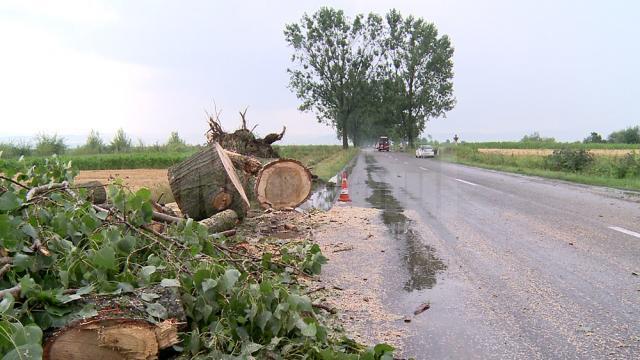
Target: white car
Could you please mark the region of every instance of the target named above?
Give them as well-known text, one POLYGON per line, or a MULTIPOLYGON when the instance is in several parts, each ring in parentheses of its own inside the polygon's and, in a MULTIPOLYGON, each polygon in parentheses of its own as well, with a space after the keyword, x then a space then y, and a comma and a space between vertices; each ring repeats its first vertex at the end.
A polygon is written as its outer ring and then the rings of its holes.
POLYGON ((416 149, 416 158, 420 158, 435 157, 435 151, 432 146, 427 145, 423 145, 416 149))

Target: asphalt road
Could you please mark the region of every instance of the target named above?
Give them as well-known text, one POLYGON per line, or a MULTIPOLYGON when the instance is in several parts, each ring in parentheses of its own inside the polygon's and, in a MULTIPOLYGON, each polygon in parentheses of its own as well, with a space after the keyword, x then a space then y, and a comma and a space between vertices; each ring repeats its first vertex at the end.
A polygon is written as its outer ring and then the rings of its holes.
POLYGON ((405 324, 412 335, 406 342, 407 353, 419 359, 554 358, 563 359, 640 358, 640 196, 619 191, 491 171, 426 159, 417 159, 408 154, 364 151, 358 158, 349 180, 349 189, 354 206, 383 208, 383 219, 389 229, 390 249, 385 266, 387 270, 385 302, 390 309, 410 316, 412 322, 405 324), (418 315, 413 315, 413 310, 427 301, 431 308, 418 315))

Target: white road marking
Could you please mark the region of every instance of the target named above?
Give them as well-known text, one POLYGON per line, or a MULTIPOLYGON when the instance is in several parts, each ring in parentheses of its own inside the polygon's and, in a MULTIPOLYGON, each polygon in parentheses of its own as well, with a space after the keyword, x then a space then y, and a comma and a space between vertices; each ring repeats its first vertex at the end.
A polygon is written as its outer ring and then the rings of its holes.
POLYGON ((425 171, 427 171, 429 170, 423 167, 418 167, 421 169, 425 171))
POLYGON ((614 226, 609 226, 608 228, 619 232, 639 238, 640 238, 640 233, 625 229, 620 227, 614 226))
POLYGON ((456 181, 467 184, 473 186, 478 186, 480 185, 471 182, 456 178, 454 178, 456 181))

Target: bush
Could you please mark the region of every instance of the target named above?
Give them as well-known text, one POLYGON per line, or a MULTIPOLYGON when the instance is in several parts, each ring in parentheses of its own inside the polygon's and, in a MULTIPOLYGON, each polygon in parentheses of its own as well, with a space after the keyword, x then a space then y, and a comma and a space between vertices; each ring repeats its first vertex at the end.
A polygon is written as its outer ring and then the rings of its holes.
POLYGON ((132 145, 131 140, 126 134, 122 128, 120 128, 112 140, 110 145, 112 152, 127 152, 131 150, 132 145))
POLYGON ((554 138, 544 138, 536 131, 529 135, 525 135, 520 141, 524 143, 535 142, 556 143, 554 138))
POLYGON ((614 176, 618 178, 633 177, 640 176, 640 155, 633 153, 629 153, 624 156, 616 161, 613 166, 614 172, 614 176))
POLYGON ((187 149, 187 145, 184 140, 180 137, 177 131, 173 131, 175 132, 171 132, 170 136, 166 144, 166 147, 168 151, 184 151, 187 149))
POLYGON ((545 164, 548 169, 558 171, 571 171, 575 172, 583 170, 588 166, 593 163, 594 159, 593 155, 586 150, 582 149, 577 150, 573 149, 566 149, 554 150, 552 155, 545 157, 545 164))
POLYGON ((3 158, 17 158, 21 156, 28 156, 32 155, 33 151, 32 146, 28 143, 23 141, 18 143, 0 143, 0 150, 3 158))
POLYGON ((54 154, 59 155, 64 154, 67 149, 67 146, 64 142, 64 138, 60 137, 56 134, 50 136, 45 134, 41 134, 37 136, 35 150, 35 154, 39 156, 49 156, 54 154))
POLYGON ((614 143, 639 144, 640 144, 640 126, 636 126, 634 127, 630 127, 626 129, 618 131, 611 133, 608 137, 609 142, 614 143))

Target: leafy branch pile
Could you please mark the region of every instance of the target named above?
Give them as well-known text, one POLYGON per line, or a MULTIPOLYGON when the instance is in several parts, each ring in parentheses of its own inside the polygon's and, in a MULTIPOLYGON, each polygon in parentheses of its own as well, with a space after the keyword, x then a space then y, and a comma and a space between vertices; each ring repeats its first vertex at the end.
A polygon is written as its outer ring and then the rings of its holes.
MULTIPOLYGON (((111 205, 108 210, 85 200, 88 190, 72 185, 75 172, 70 163, 64 164, 54 157, 39 166, 28 167, 23 161, 13 168, 0 168, 0 326, 0 352, 4 359, 28 359, 41 357, 43 336, 59 328, 96 315, 100 309, 84 299, 94 296, 117 296, 159 286, 175 290, 179 295, 187 320, 180 334, 180 343, 171 350, 170 357, 199 358, 342 359, 391 359, 392 348, 383 344, 368 349, 333 332, 322 324, 322 319, 297 279, 317 273, 325 260, 317 246, 308 242, 294 250, 254 255, 243 252, 227 239, 214 239, 203 226, 190 219, 169 225, 159 232, 152 220, 153 209, 148 189, 142 189, 133 193, 117 181, 107 189, 111 205)), ((168 318, 168 310, 157 301, 159 294, 148 292, 143 296, 146 320, 157 323, 168 318)))

